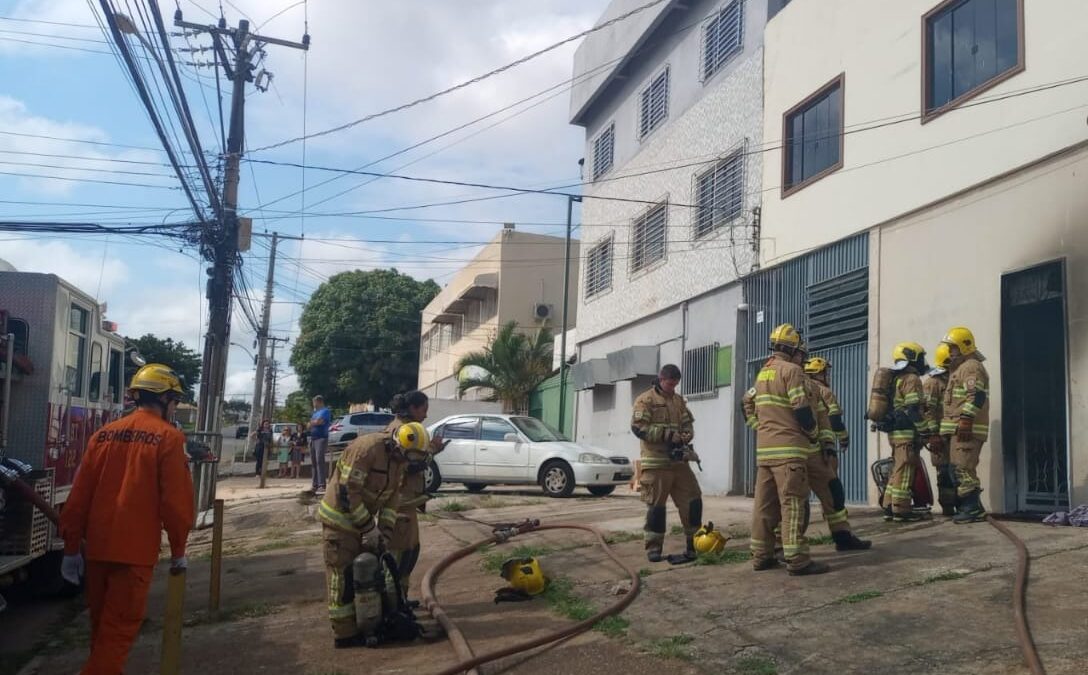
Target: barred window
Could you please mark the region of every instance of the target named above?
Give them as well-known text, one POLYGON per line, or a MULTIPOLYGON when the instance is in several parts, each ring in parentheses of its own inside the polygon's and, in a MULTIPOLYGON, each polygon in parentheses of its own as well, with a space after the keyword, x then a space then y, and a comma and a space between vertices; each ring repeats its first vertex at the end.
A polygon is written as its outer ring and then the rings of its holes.
POLYGON ((596 245, 589 251, 586 262, 585 289, 585 298, 589 299, 611 289, 612 274, 613 242, 611 235, 603 241, 596 245))
POLYGON ((695 199, 697 206, 694 235, 696 239, 702 238, 742 216, 744 205, 744 180, 743 153, 738 152, 697 177, 695 183, 695 199))
POLYGON ((615 128, 614 123, 608 126, 604 131, 597 136, 593 143, 593 179, 595 180, 609 171, 613 167, 614 153, 614 136, 615 128))
POLYGON ((639 271, 660 260, 664 259, 666 251, 666 238, 668 202, 664 202, 653 207, 634 221, 632 228, 631 243, 631 272, 639 271))
POLYGON ((741 51, 743 39, 743 0, 732 0, 707 21, 703 28, 702 44, 702 81, 710 79, 730 58, 741 51))
POLYGON ((718 342, 713 344, 684 351, 682 370, 683 374, 682 385, 682 391, 685 397, 708 397, 717 395, 717 383, 718 379, 717 362, 719 347, 718 342))
POLYGON ((667 65, 650 83, 640 94, 639 121, 639 139, 644 138, 660 126, 668 118, 669 78, 669 69, 667 65))

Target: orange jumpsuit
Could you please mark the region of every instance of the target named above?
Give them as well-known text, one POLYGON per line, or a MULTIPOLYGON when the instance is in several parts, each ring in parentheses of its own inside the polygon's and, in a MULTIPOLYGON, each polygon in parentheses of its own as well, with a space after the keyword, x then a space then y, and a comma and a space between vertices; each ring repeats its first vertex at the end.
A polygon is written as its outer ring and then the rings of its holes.
POLYGON ((194 523, 195 513, 192 479, 188 469, 184 435, 155 412, 141 409, 100 429, 90 441, 61 516, 61 530, 67 555, 77 554, 85 540, 86 592, 91 618, 91 654, 82 671, 83 675, 117 675, 122 672, 130 649, 142 624, 154 565, 158 561, 162 529, 167 530, 172 558, 185 556, 187 536, 194 523))

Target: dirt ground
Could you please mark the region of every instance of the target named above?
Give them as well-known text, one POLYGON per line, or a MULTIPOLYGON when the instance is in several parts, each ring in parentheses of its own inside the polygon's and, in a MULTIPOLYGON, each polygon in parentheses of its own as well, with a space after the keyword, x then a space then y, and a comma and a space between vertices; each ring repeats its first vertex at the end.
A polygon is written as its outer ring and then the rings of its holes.
MULTIPOLYGON (((645 562, 640 534, 644 508, 632 494, 550 500, 534 491, 490 490, 478 496, 451 489, 430 503, 422 527, 423 553, 410 594, 416 598, 423 573, 441 557, 489 534, 489 529, 463 517, 496 523, 535 517, 546 523, 586 522, 609 532, 619 555, 642 575, 643 591, 622 616, 561 645, 484 667, 483 673, 684 673, 969 673, 1026 673, 1015 638, 1011 601, 1016 558, 1014 547, 988 524, 957 526, 943 519, 905 526, 886 525, 872 509, 852 512, 855 529, 875 542, 873 551, 836 555, 822 523, 813 523, 814 556, 832 563, 833 572, 820 577, 792 578, 782 570, 754 573, 746 562, 749 499, 707 497, 705 513, 732 536, 726 554, 705 564, 673 567, 645 562)), ((219 486, 226 503, 222 612, 214 619, 207 614, 210 530, 198 530, 191 537, 182 669, 184 673, 290 673, 295 675, 434 674, 454 662, 453 651, 443 638, 378 649, 334 650, 325 614, 324 575, 312 500, 299 495, 303 482, 273 480, 265 491, 254 490, 252 478, 231 478, 219 486)), ((587 534, 564 531, 529 534, 455 564, 441 579, 438 598, 479 654, 570 624, 617 600, 611 591, 623 575, 587 534), (494 567, 513 552, 538 555, 553 581, 550 592, 532 602, 493 604, 492 592, 503 585, 494 567)), ((1028 606, 1032 629, 1048 674, 1083 673, 1088 659, 1088 531, 1012 522, 1032 553, 1028 606)), ((16 606, 0 615, 0 674, 71 675, 87 655, 87 614, 80 599, 16 606)), ((158 673, 166 570, 159 569, 151 596, 147 621, 130 659, 127 673, 158 673)), ((679 550, 682 537, 672 535, 665 547, 679 550)))

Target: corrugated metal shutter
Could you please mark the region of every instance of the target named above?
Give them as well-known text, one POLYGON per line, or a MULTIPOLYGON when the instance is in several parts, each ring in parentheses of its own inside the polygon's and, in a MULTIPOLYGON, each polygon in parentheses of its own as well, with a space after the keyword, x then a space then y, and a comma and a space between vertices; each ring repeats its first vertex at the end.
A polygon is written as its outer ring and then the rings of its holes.
MULTIPOLYGON (((867 389, 868 285, 868 236, 866 232, 744 279, 744 297, 749 306, 745 387, 749 386, 765 359, 768 334, 774 326, 788 321, 802 332, 816 354, 832 361, 832 386, 840 400, 852 440, 851 449, 841 457, 840 473, 850 502, 867 502, 866 442, 867 438, 864 416, 867 389)), ((745 443, 744 488, 749 495, 753 490, 755 473, 754 434, 748 432, 745 443)))

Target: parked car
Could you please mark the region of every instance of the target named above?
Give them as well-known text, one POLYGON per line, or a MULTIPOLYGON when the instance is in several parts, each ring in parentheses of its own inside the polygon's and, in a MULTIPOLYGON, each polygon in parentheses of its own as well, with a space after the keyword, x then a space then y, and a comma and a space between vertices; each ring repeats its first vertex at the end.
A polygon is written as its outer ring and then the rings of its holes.
POLYGON ((427 473, 427 492, 435 492, 443 482, 462 482, 471 493, 481 491, 488 485, 500 484, 519 485, 540 485, 546 494, 553 497, 568 497, 577 486, 585 487, 595 496, 611 495, 616 486, 631 480, 634 468, 627 456, 609 456, 606 451, 595 447, 570 441, 538 419, 526 416, 500 414, 452 415, 431 426, 429 432, 449 441, 444 451, 436 456, 427 473))
POLYGON ((345 415, 334 421, 329 430, 329 446, 336 446, 345 445, 359 436, 384 430, 394 418, 393 413, 379 412, 363 412, 345 415))
POLYGON ((273 423, 271 426, 274 439, 279 439, 286 429, 290 433, 294 432, 298 425, 294 423, 273 423))
POLYGON ((240 439, 244 438, 248 435, 249 431, 248 425, 239 425, 236 429, 235 434, 235 438, 240 439))

